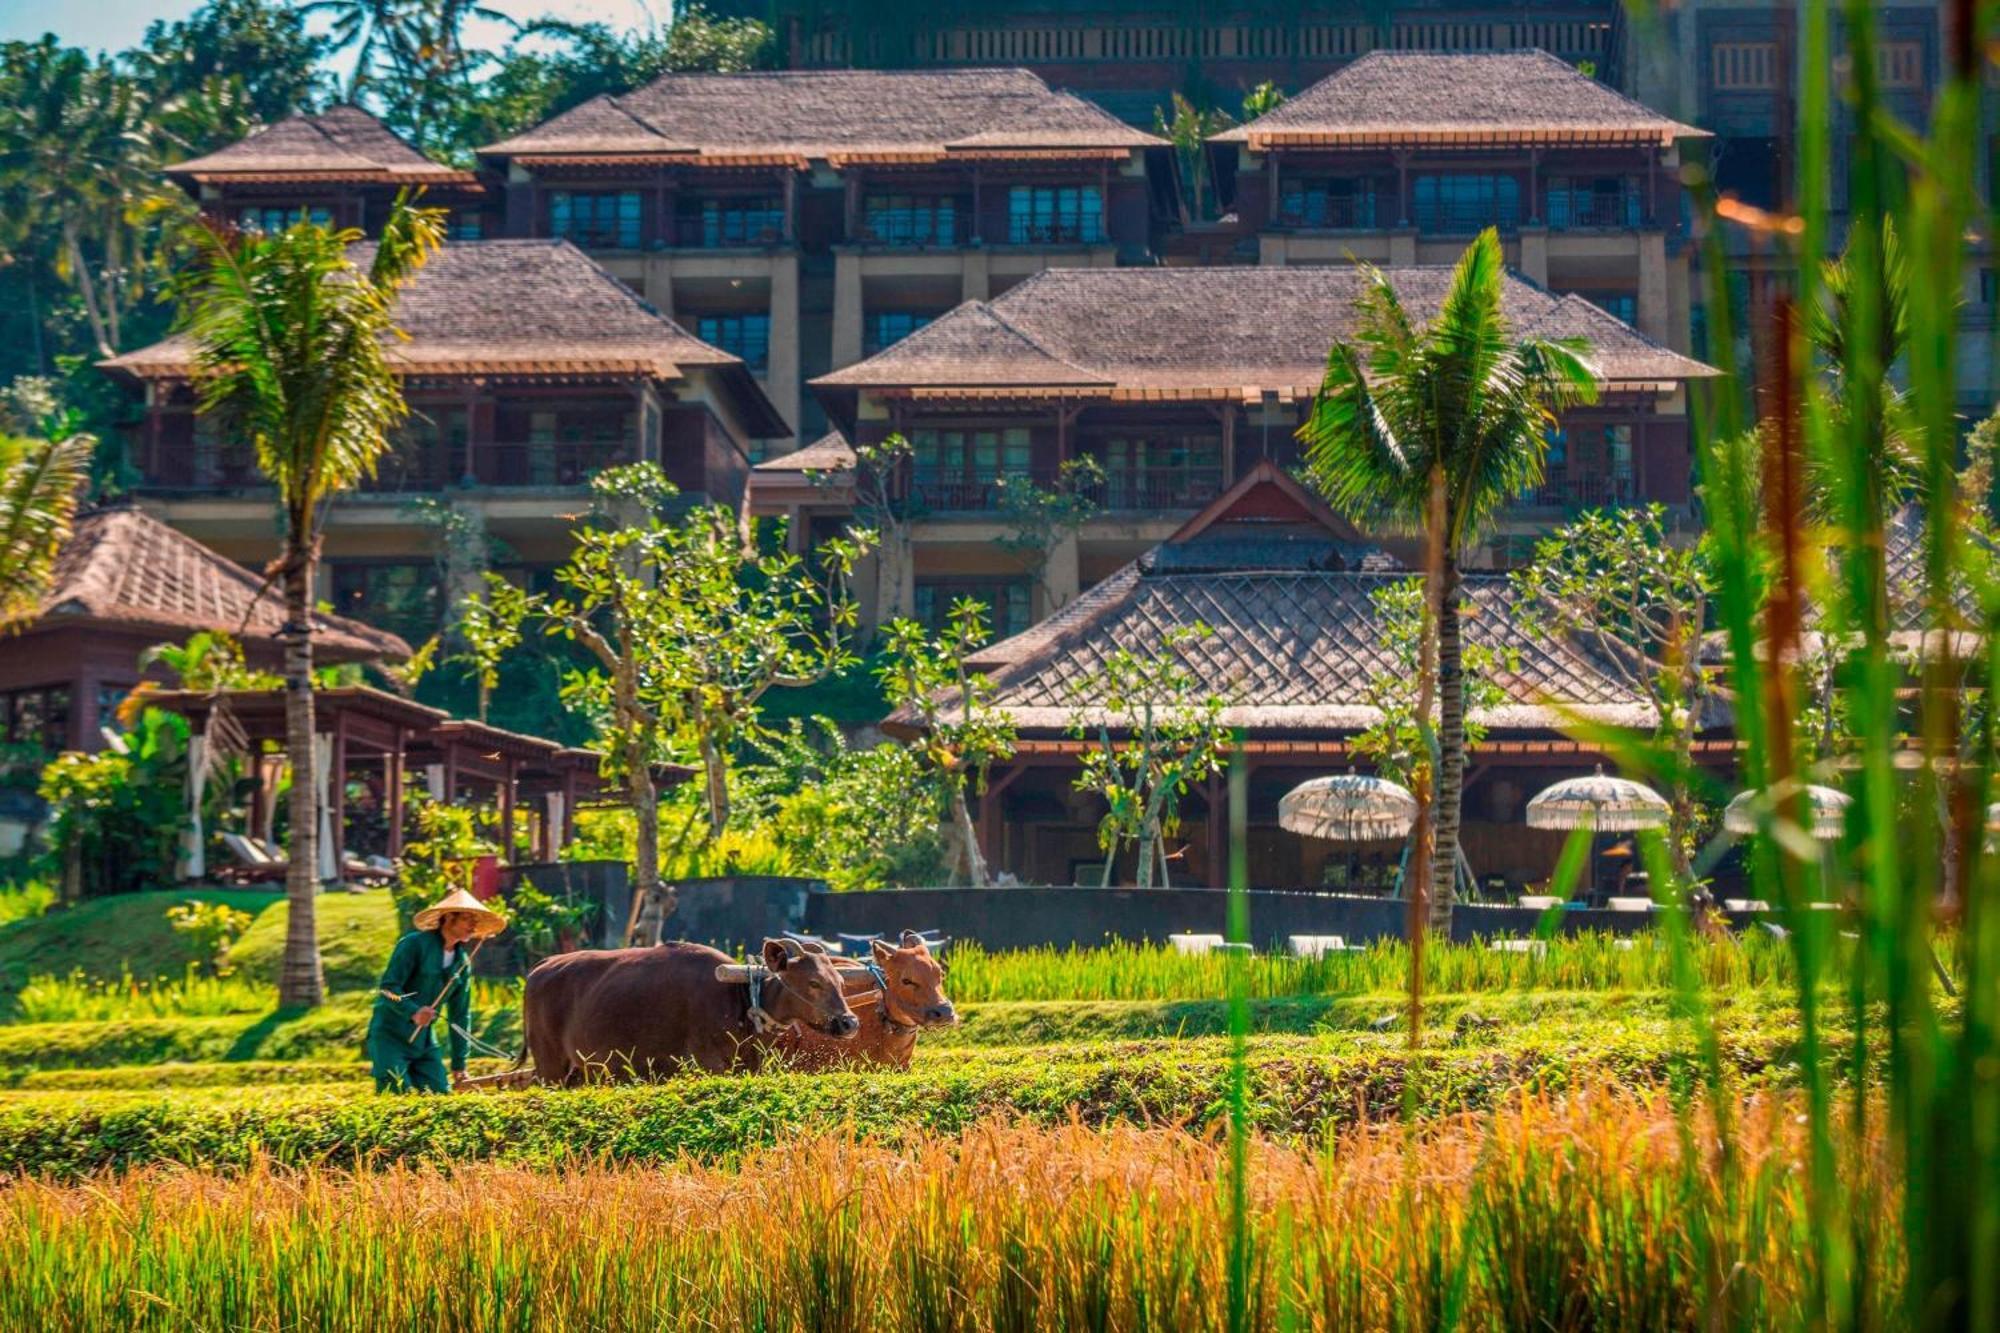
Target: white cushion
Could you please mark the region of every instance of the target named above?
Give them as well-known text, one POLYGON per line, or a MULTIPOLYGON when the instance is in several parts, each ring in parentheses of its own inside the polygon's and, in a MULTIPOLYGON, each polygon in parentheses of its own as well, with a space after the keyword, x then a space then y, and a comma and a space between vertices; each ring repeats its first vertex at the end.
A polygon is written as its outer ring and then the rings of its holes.
POLYGON ((1628 912, 1652 912, 1657 904, 1650 897, 1628 896, 1614 896, 1607 899, 1607 905, 1610 910, 1628 912))
POLYGON ((1207 954, 1223 946, 1225 941, 1221 934, 1177 933, 1168 937, 1170 943, 1177 952, 1184 954, 1207 954))
POLYGON ((1344 937, 1339 935, 1296 934, 1288 936, 1288 948, 1293 955, 1301 957, 1317 957, 1329 952, 1342 952, 1347 948, 1344 937))
POLYGON ((1528 895, 1524 894, 1519 897, 1517 905, 1521 907, 1536 910, 1547 910, 1560 906, 1563 900, 1554 895, 1528 895))

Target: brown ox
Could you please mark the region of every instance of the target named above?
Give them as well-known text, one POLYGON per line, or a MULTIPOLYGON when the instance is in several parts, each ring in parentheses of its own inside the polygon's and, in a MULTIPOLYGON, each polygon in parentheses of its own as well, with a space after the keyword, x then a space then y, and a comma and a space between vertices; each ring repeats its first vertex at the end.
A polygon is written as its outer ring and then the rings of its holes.
POLYGON ((539 964, 528 976, 523 997, 523 1032, 538 1082, 575 1083, 594 1076, 622 1080, 660 1077, 692 1069, 710 1072, 759 1068, 775 1035, 796 1024, 832 1040, 852 1038, 860 1023, 843 996, 841 978, 824 955, 793 955, 781 941, 766 940, 761 960, 771 975, 759 986, 761 1007, 772 1026, 762 1032, 752 1015, 751 987, 717 980, 716 967, 735 961, 712 947, 689 943, 558 955, 539 964))
POLYGON ((872 961, 882 976, 844 971, 846 1001, 862 1016, 860 1032, 852 1041, 835 1041, 815 1033, 795 1030, 781 1035, 773 1046, 791 1068, 813 1071, 850 1063, 908 1069, 922 1028, 955 1024, 958 1020, 953 1006, 942 990, 946 966, 934 957, 921 937, 907 930, 895 948, 879 940, 871 943, 872 961))

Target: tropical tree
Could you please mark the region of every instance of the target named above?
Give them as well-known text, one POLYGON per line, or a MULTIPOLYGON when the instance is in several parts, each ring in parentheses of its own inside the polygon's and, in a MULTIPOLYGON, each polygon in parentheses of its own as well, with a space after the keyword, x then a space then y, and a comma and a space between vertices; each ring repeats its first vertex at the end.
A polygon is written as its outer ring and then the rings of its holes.
POLYGON ((1106 478, 1103 466, 1095 456, 1083 455, 1062 462, 1052 485, 1044 486, 1029 476, 1001 476, 995 481, 999 516, 1007 530, 994 544, 1016 558, 1033 578, 1043 597, 1044 614, 1063 606, 1062 591, 1049 576, 1053 553, 1104 508, 1097 497, 1106 478))
POLYGON ((1654 735, 1661 753, 1669 756, 1670 850, 1682 879, 1689 878, 1699 811, 1692 793, 1692 747, 1714 685, 1700 653, 1712 583, 1707 545, 1673 540, 1660 505, 1586 512, 1537 544, 1532 563, 1511 577, 1529 629, 1580 642, 1593 650, 1594 660, 1624 686, 1647 700, 1657 719, 1654 735))
POLYGON ((372 475, 393 431, 409 414, 401 386, 388 356, 397 297, 443 240, 442 215, 399 196, 373 249, 359 246, 360 233, 301 222, 276 233, 252 234, 196 226, 188 234, 197 259, 180 281, 184 331, 193 340, 199 411, 217 414, 252 443, 259 468, 276 488, 282 523, 282 548, 268 575, 281 586, 284 606, 286 748, 291 772, 287 892, 291 910, 280 987, 281 1004, 314 1006, 324 997, 315 921, 317 826, 312 626, 314 574, 326 512, 333 499, 372 475))
MULTIPOLYGON (((1361 697, 1377 714, 1376 720, 1354 737, 1354 753, 1374 763, 1379 775, 1407 786, 1417 786, 1433 755, 1423 737, 1437 731, 1436 699, 1428 701, 1429 715, 1423 717, 1420 682, 1428 602, 1422 580, 1415 577, 1383 585, 1370 595, 1377 643, 1388 665, 1365 681, 1361 697)), ((1464 646, 1467 744, 1476 747, 1486 730, 1473 716, 1507 702, 1498 680, 1500 672, 1519 668, 1517 660, 1484 644, 1468 643, 1464 646)))
POLYGON ((1171 143, 1181 188, 1184 221, 1195 221, 1211 216, 1216 204, 1208 157, 1208 139, 1233 125, 1232 117, 1218 108, 1199 107, 1180 92, 1173 92, 1170 109, 1155 108, 1155 132, 1171 143))
POLYGON ((47 586, 58 551, 68 538, 78 499, 87 476, 96 439, 77 430, 74 417, 51 418, 45 439, 0 435, 0 632, 35 615, 47 586))
POLYGON ((1257 84, 1245 94, 1241 106, 1242 119, 1245 123, 1256 120, 1281 106, 1287 99, 1282 89, 1273 82, 1267 80, 1257 84))
POLYGON ((1502 307, 1504 264, 1498 233, 1490 228, 1473 241, 1456 265, 1439 312, 1427 325, 1413 319, 1384 273, 1368 267, 1354 339, 1333 344, 1320 392, 1300 431, 1308 477, 1333 503, 1365 522, 1427 535, 1435 578, 1430 595, 1438 710, 1428 916, 1434 929, 1449 928, 1464 775, 1466 698, 1459 595, 1461 559, 1500 511, 1543 478, 1547 433, 1560 409, 1595 398, 1597 378, 1579 343, 1515 337, 1502 307))
POLYGON ((967 793, 983 794, 991 765, 1014 754, 1015 730, 1011 717, 995 705, 992 680, 968 667, 967 660, 989 637, 984 604, 967 597, 952 606, 946 625, 934 636, 918 622, 900 618, 886 626, 885 665, 879 670, 892 708, 909 710, 917 719, 917 750, 942 799, 944 821, 952 832, 947 844, 950 871, 964 870, 965 882, 980 888, 990 884, 987 865, 969 810, 967 793))
POLYGON ((1085 743, 1075 788, 1101 796, 1107 808, 1098 830, 1099 844, 1106 854, 1102 885, 1110 887, 1120 848, 1128 841, 1137 847, 1136 885, 1151 888, 1156 866, 1163 886, 1169 882, 1166 840, 1179 830, 1181 801, 1192 785, 1220 771, 1229 747, 1229 734, 1221 722, 1223 699, 1207 691, 1183 657, 1189 646, 1212 635, 1210 627, 1199 624, 1169 631, 1154 651, 1115 650, 1070 693, 1069 735, 1085 743))

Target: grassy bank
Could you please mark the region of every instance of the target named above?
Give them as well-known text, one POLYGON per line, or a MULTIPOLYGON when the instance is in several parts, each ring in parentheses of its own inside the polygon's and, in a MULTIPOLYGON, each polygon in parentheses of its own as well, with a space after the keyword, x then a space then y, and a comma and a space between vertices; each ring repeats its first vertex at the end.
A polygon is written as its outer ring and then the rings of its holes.
MULTIPOLYGON (((554 1171, 457 1164, 449 1174, 379 1165, 362 1171, 143 1172, 74 1186, 21 1180, 0 1191, 0 1325, 41 1329, 342 1326, 360 1309, 376 1329, 804 1328, 902 1333, 1044 1329, 1252 1330, 1464 1327, 1749 1328, 1802 1326, 1809 1282, 1797 1107, 1782 1097, 1751 1106, 1740 1122, 1745 1170, 1722 1174, 1705 1155, 1683 1156, 1671 1113, 1662 1101, 1607 1093, 1566 1101, 1531 1099, 1485 1119, 1441 1124, 1425 1136, 1419 1171, 1402 1134, 1351 1127, 1331 1146, 1259 1138, 1251 1146, 1244 1295, 1232 1319, 1226 1278, 1231 1237, 1222 1142, 1188 1132, 970 1123, 952 1138, 919 1131, 894 1144, 841 1132, 802 1135, 724 1163, 639 1171, 604 1163, 554 1171)), ((1902 1281, 1889 1221, 1870 1263, 1870 1323, 1879 1326, 1902 1281)), ((612 1097, 574 1099, 548 1113, 608 1127, 628 1108, 612 1097)), ((1869 1186, 1893 1194, 1880 1156, 1856 1164, 1869 1186)))

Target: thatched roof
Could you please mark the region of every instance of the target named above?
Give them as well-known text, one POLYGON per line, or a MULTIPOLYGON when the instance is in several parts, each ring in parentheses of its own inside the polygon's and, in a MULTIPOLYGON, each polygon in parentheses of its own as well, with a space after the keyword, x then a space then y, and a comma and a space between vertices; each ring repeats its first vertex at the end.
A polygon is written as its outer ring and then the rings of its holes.
MULTIPOLYGON (((88 624, 158 635, 161 640, 179 639, 200 630, 220 630, 247 641, 274 639, 284 622, 282 594, 277 586, 136 508, 107 508, 81 517, 58 555, 50 587, 27 631, 88 624)), ((408 644, 398 636, 336 614, 314 613, 314 653, 321 662, 404 660, 411 654, 408 644)))
MULTIPOLYGON (((405 374, 429 376, 519 375, 523 376, 682 379, 695 370, 710 370, 732 383, 756 435, 780 436, 791 432, 740 358, 690 335, 566 240, 487 240, 458 242, 440 248, 400 296, 395 317, 408 339, 391 344, 390 359, 405 374)), ((180 335, 101 363, 106 369, 141 378, 187 378, 193 367, 193 341, 180 335)), ((355 246, 354 261, 364 267, 373 256, 372 243, 355 246)))
POLYGON ((686 159, 691 165, 804 165, 816 159, 839 165, 869 161, 919 161, 1056 151, 1123 156, 1136 149, 1164 147, 1164 141, 1129 127, 1091 103, 1055 90, 1025 69, 967 69, 959 70, 832 70, 666 75, 631 93, 600 96, 529 130, 480 151, 492 157, 611 159, 638 158, 686 159))
POLYGON ((1709 137, 1708 132, 1676 122, 1621 94, 1543 50, 1482 53, 1371 52, 1291 98, 1262 117, 1213 136, 1209 142, 1245 144, 1254 151, 1290 147, 1371 147, 1425 144, 1669 145, 1680 139, 1709 137))
POLYGON ((477 179, 469 172, 452 169, 429 159, 360 107, 345 103, 318 114, 293 116, 255 131, 242 140, 211 153, 167 168, 169 176, 188 179, 303 178, 329 182, 469 184, 477 179))
MULTIPOLYGON (((1330 343, 1352 335, 1366 274, 1358 266, 1045 269, 990 302, 968 301, 874 356, 811 382, 832 403, 863 389, 920 396, 1006 396, 1033 390, 1062 397, 1254 401, 1265 391, 1303 399, 1318 391, 1330 343)), ((1511 273, 1505 277, 1504 308, 1517 334, 1584 339, 1604 380, 1613 385, 1657 385, 1710 376, 1716 372, 1653 341, 1580 296, 1558 296, 1511 273)), ((1415 318, 1434 317, 1450 284, 1452 269, 1442 266, 1401 266, 1383 270, 1415 318)))
POLYGON ((756 464, 753 470, 760 474, 776 474, 843 471, 855 465, 856 457, 853 447, 843 433, 835 429, 802 448, 756 464))

